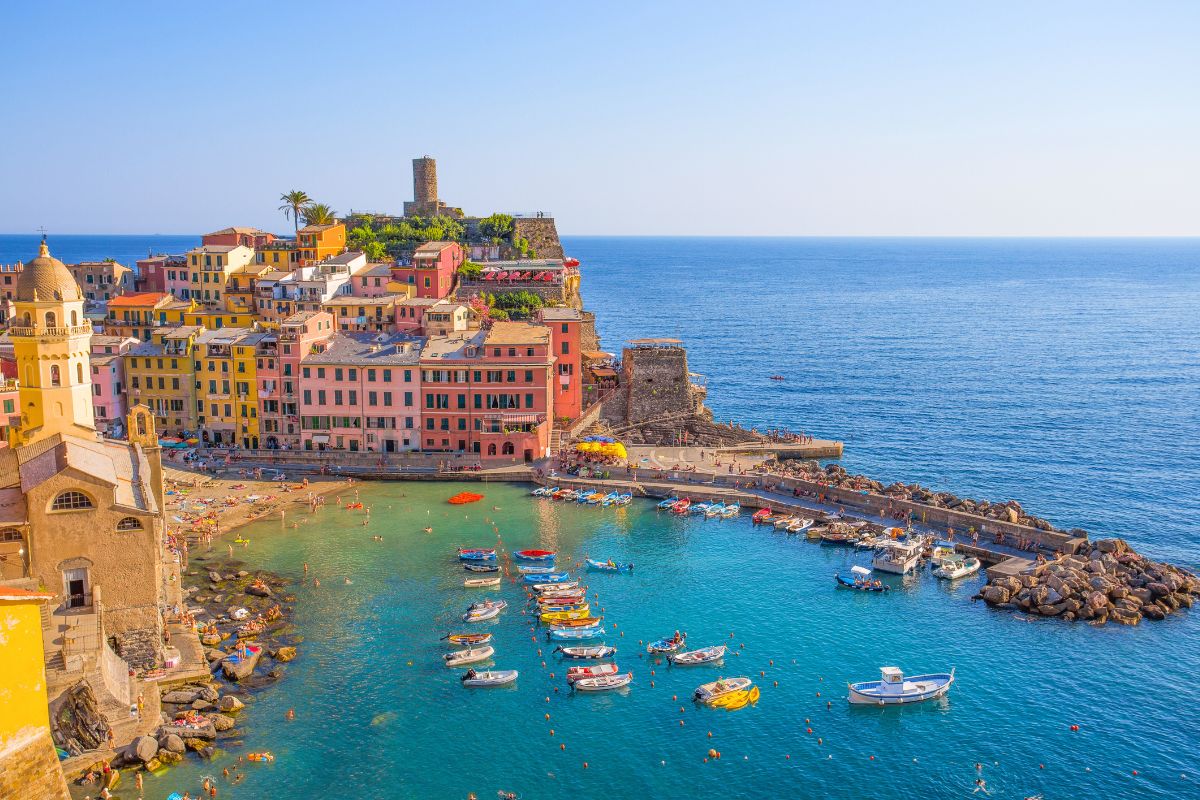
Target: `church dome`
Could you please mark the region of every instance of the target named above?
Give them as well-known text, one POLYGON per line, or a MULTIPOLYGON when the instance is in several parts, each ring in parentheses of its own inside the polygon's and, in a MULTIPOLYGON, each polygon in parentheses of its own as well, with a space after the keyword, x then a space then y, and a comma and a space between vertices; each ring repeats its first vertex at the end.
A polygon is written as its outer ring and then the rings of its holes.
POLYGON ((16 301, 50 301, 54 300, 73 301, 83 300, 82 293, 78 284, 63 262, 51 256, 46 243, 43 239, 38 256, 25 264, 18 278, 14 293, 16 301))

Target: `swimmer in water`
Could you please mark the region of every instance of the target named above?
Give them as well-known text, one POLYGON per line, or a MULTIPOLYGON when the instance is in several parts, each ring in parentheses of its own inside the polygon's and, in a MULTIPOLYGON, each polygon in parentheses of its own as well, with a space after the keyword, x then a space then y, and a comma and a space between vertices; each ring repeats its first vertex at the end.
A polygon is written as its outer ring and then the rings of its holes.
POLYGON ((319 579, 314 579, 314 587, 319 588, 320 584, 319 579))
POLYGON ((289 709, 285 715, 287 720, 295 720, 296 716, 294 709, 289 709))
POLYGON ((431 533, 434 531, 433 530, 432 526, 428 526, 423 529, 425 533, 431 533))
POLYGON ((351 579, 349 577, 345 577, 344 580, 345 585, 351 585, 352 583, 351 579))

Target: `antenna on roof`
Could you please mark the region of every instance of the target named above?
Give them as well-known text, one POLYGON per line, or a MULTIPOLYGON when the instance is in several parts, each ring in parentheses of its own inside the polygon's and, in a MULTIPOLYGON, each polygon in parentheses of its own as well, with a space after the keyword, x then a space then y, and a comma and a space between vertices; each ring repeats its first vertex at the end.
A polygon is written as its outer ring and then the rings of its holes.
POLYGON ((36 230, 42 234, 42 241, 45 242, 47 237, 47 229, 43 226, 39 226, 36 230))

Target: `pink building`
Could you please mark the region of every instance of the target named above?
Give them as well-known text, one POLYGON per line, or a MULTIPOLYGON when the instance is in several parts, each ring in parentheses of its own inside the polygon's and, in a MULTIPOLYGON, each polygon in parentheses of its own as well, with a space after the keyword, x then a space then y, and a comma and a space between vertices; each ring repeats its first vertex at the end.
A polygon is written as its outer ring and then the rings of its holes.
POLYGON ((397 332, 397 316, 398 306, 403 297, 396 295, 386 295, 375 297, 336 296, 322 304, 322 308, 335 317, 337 329, 342 332, 397 332))
POLYGON ((562 307, 546 307, 537 312, 539 321, 549 329, 551 337, 551 349, 556 361, 554 373, 555 396, 554 401, 554 413, 557 419, 576 420, 582 412, 582 383, 583 379, 580 331, 583 320, 581 313, 574 308, 562 307))
POLYGON ((168 293, 180 298, 186 297, 179 290, 188 287, 187 264, 186 256, 160 254, 136 261, 135 291, 146 292, 168 293), (182 272, 183 278, 179 277, 182 272))
POLYGON ((400 301, 396 308, 396 327, 398 331, 419 334, 424 332, 424 316, 427 311, 441 301, 435 298, 412 297, 400 301))
POLYGON ((301 381, 301 361, 314 345, 327 342, 334 334, 334 320, 328 313, 307 311, 296 314, 282 321, 279 332, 263 339, 258 345, 256 356, 261 444, 268 449, 300 449, 302 445, 300 413, 301 381))
POLYGON ((19 420, 19 387, 15 378, 0 376, 0 447, 8 447, 8 430, 11 418, 15 422, 19 420))
POLYGON ((96 334, 92 336, 90 353, 94 356, 109 355, 120 355, 125 353, 132 347, 140 343, 138 339, 126 336, 112 336, 100 334, 96 334))
POLYGON ((428 242, 417 248, 414 252, 411 265, 393 267, 393 276, 396 281, 414 287, 416 297, 441 299, 447 297, 453 289, 455 277, 458 267, 464 262, 464 250, 455 242, 428 242))
POLYGON ((91 355, 90 365, 95 423, 97 430, 103 435, 109 437, 124 436, 123 424, 127 409, 123 364, 124 359, 119 355, 91 355))
POLYGON ((314 344, 301 361, 300 414, 304 449, 342 449, 354 452, 397 452, 420 447, 419 374, 423 340, 402 334, 338 333, 325 342, 314 344))
POLYGON ((202 238, 202 245, 246 246, 253 249, 262 248, 274 241, 276 237, 271 233, 248 227, 232 227, 206 234, 202 238))
POLYGON ((388 263, 368 263, 354 270, 351 278, 352 292, 353 296, 367 298, 384 296, 391 294, 388 287, 392 279, 392 265, 388 263))

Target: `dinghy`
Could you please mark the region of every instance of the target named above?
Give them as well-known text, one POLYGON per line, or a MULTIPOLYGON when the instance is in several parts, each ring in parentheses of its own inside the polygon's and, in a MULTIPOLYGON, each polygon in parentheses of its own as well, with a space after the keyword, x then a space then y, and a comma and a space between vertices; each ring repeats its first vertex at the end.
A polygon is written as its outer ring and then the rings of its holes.
POLYGON ((632 500, 632 493, 626 492, 618 495, 613 504, 617 506, 626 506, 630 504, 632 500))
POLYGON ((633 678, 632 672, 618 675, 612 675, 600 677, 581 678, 572 682, 572 688, 578 691, 593 692, 615 690, 629 685, 633 678))
POLYGON ((672 664, 681 666, 705 664, 714 662, 723 658, 728 650, 725 645, 708 647, 686 652, 668 654, 668 659, 672 664))
POLYGON ((932 571, 935 576, 942 579, 955 580, 977 573, 981 567, 981 561, 975 557, 960 557, 943 559, 932 571))
POLYGON ((691 502, 689 498, 684 498, 674 504, 670 509, 673 513, 680 514, 687 514, 690 508, 691 502))
POLYGON ((530 492, 531 496, 540 497, 545 497, 557 491, 559 487, 539 487, 530 492))
POLYGON ((464 580, 464 587, 470 588, 489 587, 499 586, 501 583, 501 578, 497 576, 489 578, 469 578, 464 580))
POLYGON ((556 571, 556 567, 550 566, 537 566, 517 565, 517 571, 521 574, 548 574, 556 571))
POLYGON ((656 507, 661 510, 667 510, 680 501, 680 498, 672 495, 659 502, 656 507))
POLYGON ((618 492, 609 492, 600 502, 601 507, 608 507, 613 505, 619 497, 618 492))
POLYGON ((647 653, 652 654, 670 653, 680 650, 686 643, 686 634, 680 634, 677 638, 673 636, 654 641, 647 645, 647 653))
POLYGON ((545 611, 539 615, 539 620, 543 623, 547 623, 567 621, 586 619, 590 618, 590 607, 585 605, 579 607, 568 609, 553 611, 545 611))
POLYGON ((618 673, 619 669, 617 665, 612 663, 589 666, 577 666, 569 667, 566 674, 566 678, 568 682, 574 682, 580 679, 589 678, 604 677, 614 675, 618 673))
POLYGON ((618 563, 611 560, 607 561, 603 561, 587 558, 586 562, 589 568, 599 571, 612 572, 631 572, 634 566, 633 563, 618 563))
MULTIPOLYGON (((552 594, 556 591, 565 591, 578 588, 578 581, 562 581, 560 582, 534 582, 531 588, 540 595, 552 594)), ((535 576, 540 579, 541 575, 535 576)))
POLYGON ((769 524, 772 519, 772 512, 770 508, 763 508, 752 514, 752 524, 769 524))
POLYGON ((842 588, 867 592, 886 592, 891 588, 877 579, 872 579, 872 570, 856 565, 851 568, 853 579, 847 578, 835 572, 835 578, 838 588, 842 588))
POLYGON ((484 621, 496 618, 507 604, 500 600, 499 603, 485 604, 475 604, 461 617, 464 622, 471 623, 484 621))
POLYGON ((756 685, 747 689, 730 692, 715 699, 709 705, 715 708, 720 708, 731 711, 740 709, 757 702, 760 695, 760 690, 756 685))
POLYGON ((799 534, 809 529, 814 524, 814 520, 807 518, 795 518, 792 522, 787 525, 785 529, 788 534, 799 534))
POLYGON ((690 504, 686 513, 698 515, 705 515, 712 503, 700 502, 690 504))
POLYGON ((777 529, 785 529, 790 525, 798 520, 799 518, 793 515, 776 517, 772 522, 773 526, 777 529))
POLYGON ((592 646, 557 646, 554 652, 560 652, 567 658, 579 660, 585 659, 594 660, 613 657, 617 651, 617 648, 601 644, 592 646))
POLYGON ((915 703, 944 696, 949 690, 954 681, 954 669, 949 673, 940 673, 915 676, 907 679, 898 667, 881 667, 881 680, 849 684, 849 702, 853 704, 864 704, 883 705, 915 703))
POLYGON ((722 501, 711 505, 705 510, 705 518, 715 518, 723 515, 726 508, 726 504, 722 501))
POLYGON ((499 572, 499 566, 494 564, 476 564, 466 563, 464 565, 464 569, 471 572, 488 573, 492 573, 499 572))
POLYGON ((563 583, 568 581, 570 577, 569 573, 565 572, 559 572, 555 573, 539 573, 527 574, 522 577, 525 583, 537 585, 563 583))
POLYGON ((446 666, 454 667, 481 662, 491 658, 494 654, 494 648, 489 645, 482 647, 456 651, 444 654, 443 656, 446 666))
POLYGON ((557 552, 537 549, 528 549, 514 552, 513 555, 517 559, 525 561, 538 561, 545 562, 554 560, 557 552))
POLYGON ((461 561, 472 562, 490 562, 498 560, 494 549, 489 551, 474 550, 460 551, 458 556, 461 561))
POLYGON ((598 626, 590 626, 586 627, 582 627, 559 629, 558 628, 552 629, 547 632, 547 638, 552 641, 573 641, 584 640, 601 637, 605 635, 605 628, 598 626))
POLYGON ((753 687, 753 683, 749 677, 737 677, 733 678, 723 678, 713 682, 703 684, 696 689, 693 694, 694 700, 710 705, 721 697, 735 692, 746 691, 753 687))
POLYGON ((721 518, 734 518, 740 515, 741 509, 740 503, 734 502, 724 506, 720 514, 721 518))
POLYGON ((593 627, 599 625, 603 618, 599 617, 586 616, 574 619, 553 620, 543 623, 550 629, 564 629, 593 627))
POLYGON ((470 669, 460 679, 463 686, 477 688, 504 686, 516 682, 518 675, 518 671, 514 670, 486 671, 478 671, 470 669))
POLYGON ((491 641, 492 637, 492 633, 452 633, 442 638, 452 645, 480 645, 485 644, 491 641))
POLYGON ((595 492, 587 495, 586 500, 587 503, 593 505, 600 505, 606 496, 605 492, 595 492))

